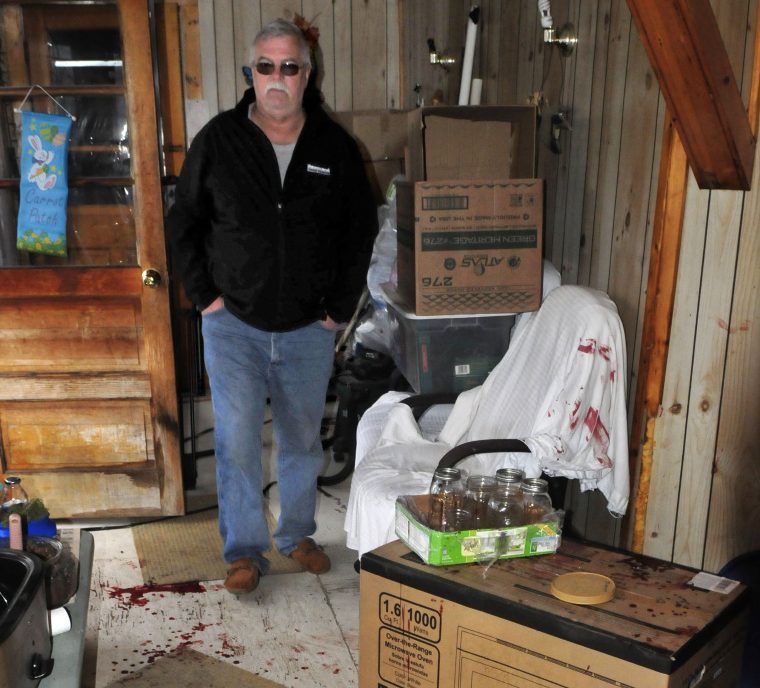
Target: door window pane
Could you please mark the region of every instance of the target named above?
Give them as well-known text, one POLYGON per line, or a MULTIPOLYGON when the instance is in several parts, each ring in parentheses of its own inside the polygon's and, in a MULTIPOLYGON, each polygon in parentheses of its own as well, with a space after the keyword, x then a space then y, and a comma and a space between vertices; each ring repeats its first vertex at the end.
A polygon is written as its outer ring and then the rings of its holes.
MULTIPOLYGON (((4 4, 0 5, 0 47, 0 70, 0 95, 0 267, 51 265, 136 265, 136 248, 128 122, 124 88, 121 36, 117 8, 114 4, 68 6, 54 3, 4 4), (19 194, 18 188, 21 123, 19 114, 14 112, 31 84, 39 84, 55 95, 57 101, 78 119, 72 125, 68 156, 69 191, 66 236, 68 254, 66 258, 49 256, 31 251, 17 250, 15 244, 19 194)), ((60 114, 64 113, 40 89, 34 89, 23 109, 60 114)))

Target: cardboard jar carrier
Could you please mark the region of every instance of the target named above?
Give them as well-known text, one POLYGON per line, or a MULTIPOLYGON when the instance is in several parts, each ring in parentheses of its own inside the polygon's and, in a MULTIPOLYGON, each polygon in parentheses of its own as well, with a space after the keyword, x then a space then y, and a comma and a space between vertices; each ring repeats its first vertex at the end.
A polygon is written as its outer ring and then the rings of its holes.
POLYGON ((543 180, 535 178, 536 140, 536 111, 534 106, 425 107, 410 113, 406 173, 409 181, 397 184, 398 290, 405 304, 418 315, 514 313, 535 310, 540 306, 542 286, 542 241, 544 217, 543 180))
POLYGON ((466 530, 442 531, 430 525, 431 499, 430 494, 401 496, 397 498, 395 512, 395 531, 397 536, 426 563, 438 566, 508 558, 541 555, 555 552, 561 543, 562 512, 557 512, 542 522, 506 528, 470 528, 466 530))
POLYGON ((360 688, 493 688, 510 686, 524 688, 725 688, 737 686, 749 614, 750 590, 740 583, 644 556, 582 543, 565 537, 557 553, 498 560, 487 567, 477 564, 435 567, 426 564, 401 541, 394 541, 361 557, 360 597, 360 688), (585 579, 581 584, 583 594, 565 590, 558 582, 579 571, 597 575, 590 578, 611 579, 614 585, 603 594, 587 594, 585 579))

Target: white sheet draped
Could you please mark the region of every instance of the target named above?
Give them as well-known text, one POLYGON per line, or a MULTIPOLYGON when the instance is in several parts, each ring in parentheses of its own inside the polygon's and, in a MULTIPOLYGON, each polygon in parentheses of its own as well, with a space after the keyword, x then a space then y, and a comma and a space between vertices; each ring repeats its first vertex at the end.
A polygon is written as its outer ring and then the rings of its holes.
POLYGON ((362 417, 357 432, 356 460, 346 518, 347 546, 362 554, 395 538, 394 513, 397 495, 426 493, 437 462, 453 446, 476 439, 509 438, 523 439, 531 453, 488 454, 469 457, 459 464, 470 472, 492 474, 500 467, 514 466, 523 469, 529 478, 544 473, 578 479, 582 490, 598 489, 605 495, 610 513, 622 515, 628 506, 629 488, 626 404, 626 357, 624 332, 615 305, 604 293, 578 286, 562 286, 551 291, 538 311, 521 316, 506 354, 482 385, 460 394, 441 428, 440 410, 438 423, 417 425, 410 408, 397 402, 406 394, 391 391, 381 397, 362 417))

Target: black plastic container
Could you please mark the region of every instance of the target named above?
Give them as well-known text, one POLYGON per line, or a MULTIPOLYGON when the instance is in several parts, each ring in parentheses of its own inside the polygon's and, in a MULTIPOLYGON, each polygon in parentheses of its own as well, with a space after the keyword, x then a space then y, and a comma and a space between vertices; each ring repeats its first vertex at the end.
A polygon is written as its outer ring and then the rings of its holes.
POLYGON ((52 648, 46 599, 43 564, 36 556, 10 549, 0 549, 0 685, 16 688, 29 688, 37 686, 40 680, 52 672, 51 652, 52 648))

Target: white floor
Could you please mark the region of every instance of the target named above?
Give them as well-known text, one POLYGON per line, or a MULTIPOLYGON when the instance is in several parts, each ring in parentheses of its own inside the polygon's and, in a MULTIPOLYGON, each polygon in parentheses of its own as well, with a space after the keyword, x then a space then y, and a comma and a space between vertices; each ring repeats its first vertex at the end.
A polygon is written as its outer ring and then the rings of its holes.
MULTIPOLYGON (((343 522, 351 479, 319 490, 316 541, 324 546, 333 563, 331 571, 321 576, 304 573, 264 576, 255 592, 237 598, 225 591, 220 580, 193 586, 171 586, 166 590, 145 589, 130 526, 93 530, 95 549, 82 688, 104 688, 149 667, 154 660, 187 647, 289 687, 313 687, 346 688, 358 685, 358 601, 359 577, 353 568, 356 552, 346 549, 343 522)), ((186 494, 187 510, 209 503, 209 495, 215 494, 213 457, 198 459, 198 486, 186 494)), ((276 485, 269 491, 271 512, 277 516, 279 509, 276 485)), ((267 470, 271 473, 271 452, 267 452, 267 470)))

